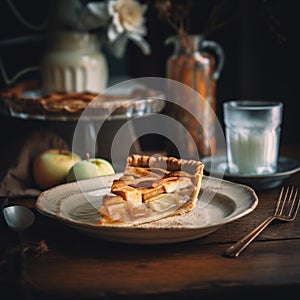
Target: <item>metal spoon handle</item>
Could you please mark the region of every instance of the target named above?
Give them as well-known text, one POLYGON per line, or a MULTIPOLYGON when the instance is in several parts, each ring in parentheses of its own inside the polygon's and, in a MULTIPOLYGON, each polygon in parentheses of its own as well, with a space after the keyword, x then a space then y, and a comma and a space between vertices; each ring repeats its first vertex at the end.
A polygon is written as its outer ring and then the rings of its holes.
POLYGON ((241 252, 261 233, 275 218, 276 217, 270 216, 259 225, 252 231, 247 235, 233 245, 228 248, 225 252, 226 255, 230 257, 234 257, 234 258, 238 257, 241 252))

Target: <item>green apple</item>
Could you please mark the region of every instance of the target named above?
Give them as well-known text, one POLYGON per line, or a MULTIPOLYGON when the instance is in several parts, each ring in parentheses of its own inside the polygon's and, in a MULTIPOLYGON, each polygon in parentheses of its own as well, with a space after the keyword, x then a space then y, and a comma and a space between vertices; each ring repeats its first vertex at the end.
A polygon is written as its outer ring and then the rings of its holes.
POLYGON ((100 176, 116 174, 115 173, 113 166, 106 160, 101 158, 94 158, 92 159, 83 160, 79 162, 78 162, 72 167, 71 168, 67 176, 67 182, 72 182, 80 180, 92 178, 100 176))
POLYGON ((33 177, 38 187, 44 190, 66 182, 66 177, 71 167, 77 162, 81 161, 81 157, 78 155, 67 150, 59 149, 47 149, 39 154, 33 161, 33 177))

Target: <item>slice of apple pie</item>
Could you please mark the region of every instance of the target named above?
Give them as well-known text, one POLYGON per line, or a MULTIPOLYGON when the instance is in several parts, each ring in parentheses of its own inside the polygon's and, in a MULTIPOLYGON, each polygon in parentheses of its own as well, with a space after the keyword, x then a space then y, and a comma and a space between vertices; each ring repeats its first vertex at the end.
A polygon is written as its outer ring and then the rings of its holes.
POLYGON ((101 215, 100 224, 105 225, 105 224, 122 226, 135 225, 149 222, 174 215, 186 213, 190 211, 195 207, 202 180, 204 164, 200 161, 179 159, 172 157, 160 157, 140 155, 132 155, 127 158, 127 164, 123 175, 118 179, 113 181, 111 188, 111 192, 103 197, 101 206, 99 210, 101 215))

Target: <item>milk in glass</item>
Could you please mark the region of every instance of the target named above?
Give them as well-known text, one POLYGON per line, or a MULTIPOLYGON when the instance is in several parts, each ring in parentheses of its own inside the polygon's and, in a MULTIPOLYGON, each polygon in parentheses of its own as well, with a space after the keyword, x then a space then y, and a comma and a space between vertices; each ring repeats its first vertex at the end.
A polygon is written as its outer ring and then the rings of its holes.
POLYGON ((280 135, 280 128, 282 117, 282 102, 252 101, 241 101, 229 101, 224 103, 224 114, 227 150, 227 157, 228 169, 230 173, 248 175, 253 175, 268 174, 276 172, 278 156, 280 135))

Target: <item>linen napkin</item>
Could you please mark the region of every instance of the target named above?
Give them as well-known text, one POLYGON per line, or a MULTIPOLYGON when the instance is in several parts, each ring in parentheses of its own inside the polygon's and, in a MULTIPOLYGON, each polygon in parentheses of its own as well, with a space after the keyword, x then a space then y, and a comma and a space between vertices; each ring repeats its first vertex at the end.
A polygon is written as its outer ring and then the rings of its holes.
POLYGON ((39 130, 28 135, 24 140, 16 159, 9 168, 5 174, 0 184, 0 196, 12 198, 21 196, 26 197, 26 196, 33 197, 38 196, 42 191, 35 185, 34 180, 32 174, 32 164, 34 159, 38 154, 47 149, 52 148, 57 148, 57 144, 59 139, 61 139, 61 149, 68 149, 66 142, 59 136, 53 132, 46 130, 39 130))

